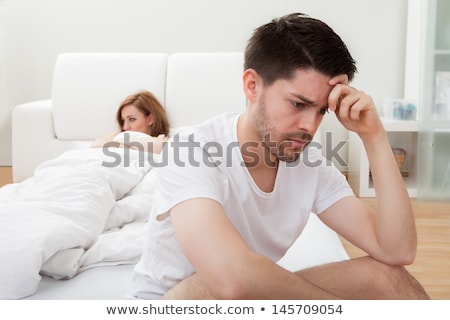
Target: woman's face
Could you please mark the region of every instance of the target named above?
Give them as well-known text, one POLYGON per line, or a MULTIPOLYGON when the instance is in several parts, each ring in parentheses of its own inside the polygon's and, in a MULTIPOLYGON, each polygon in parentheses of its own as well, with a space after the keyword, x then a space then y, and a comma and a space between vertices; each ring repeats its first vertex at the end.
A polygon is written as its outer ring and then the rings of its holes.
POLYGON ((153 122, 153 117, 151 114, 147 116, 140 110, 133 105, 128 105, 123 107, 121 112, 121 116, 123 124, 123 131, 135 131, 150 134, 150 128, 153 122))

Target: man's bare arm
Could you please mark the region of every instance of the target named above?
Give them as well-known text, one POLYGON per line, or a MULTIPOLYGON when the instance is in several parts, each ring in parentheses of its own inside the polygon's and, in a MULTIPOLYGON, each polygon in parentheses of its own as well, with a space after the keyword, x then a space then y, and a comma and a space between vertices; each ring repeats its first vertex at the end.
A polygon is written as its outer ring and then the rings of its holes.
POLYGON ((209 293, 213 299, 334 299, 338 297, 304 280, 300 277, 282 268, 272 261, 250 250, 228 218, 220 204, 213 200, 200 198, 185 201, 177 205, 171 210, 170 214, 177 238, 184 252, 196 270, 196 275, 191 279, 182 282, 171 290, 172 295, 167 298, 197 299, 201 294, 209 293), (189 291, 195 287, 197 291, 189 291))
POLYGON ((415 224, 410 200, 390 146, 387 134, 379 118, 371 98, 363 92, 349 86, 337 77, 329 81, 334 86, 330 94, 329 101, 330 109, 336 112, 337 117, 346 128, 357 133, 361 138, 368 156, 375 188, 377 205, 376 212, 354 197, 343 199, 328 209, 320 215, 323 221, 339 233, 380 261, 390 264, 409 264, 414 261, 417 243, 415 224))

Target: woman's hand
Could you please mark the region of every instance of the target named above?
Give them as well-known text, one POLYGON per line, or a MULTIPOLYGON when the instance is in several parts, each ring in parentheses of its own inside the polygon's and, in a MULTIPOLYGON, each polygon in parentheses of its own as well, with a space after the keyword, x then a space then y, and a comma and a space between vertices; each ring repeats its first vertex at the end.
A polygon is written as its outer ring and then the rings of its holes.
POLYGON ((167 142, 168 140, 168 136, 167 138, 164 134, 160 134, 156 139, 158 140, 156 141, 163 142, 167 142))

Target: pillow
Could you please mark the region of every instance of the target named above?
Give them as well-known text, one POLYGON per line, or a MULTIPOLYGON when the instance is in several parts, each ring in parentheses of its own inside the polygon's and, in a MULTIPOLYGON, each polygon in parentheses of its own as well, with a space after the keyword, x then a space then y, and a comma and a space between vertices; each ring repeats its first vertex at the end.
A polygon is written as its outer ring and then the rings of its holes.
POLYGON ((189 126, 181 126, 179 127, 171 128, 169 134, 169 138, 170 138, 177 134, 181 131, 187 128, 189 128, 189 126))
POLYGON ((72 144, 71 149, 86 149, 90 148, 93 142, 94 141, 83 140, 79 140, 81 141, 73 141, 72 144))

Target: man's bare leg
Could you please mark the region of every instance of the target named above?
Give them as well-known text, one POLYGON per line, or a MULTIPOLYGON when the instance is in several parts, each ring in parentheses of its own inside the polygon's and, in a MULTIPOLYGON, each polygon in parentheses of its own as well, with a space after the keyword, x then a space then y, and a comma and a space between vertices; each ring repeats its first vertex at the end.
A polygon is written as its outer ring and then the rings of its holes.
POLYGON ((319 287, 345 299, 384 299, 388 300, 405 299, 429 299, 428 295, 418 281, 402 266, 391 266, 380 262, 370 257, 360 257, 362 258, 353 259, 314 267, 302 270, 296 273, 305 280, 319 287))
MULTIPOLYGON (((407 271, 403 266, 390 266, 368 257, 359 258, 327 264, 306 269, 297 272, 295 273, 305 280, 329 292, 346 299, 429 299, 429 297, 421 285, 407 271)), ((167 292, 161 299, 214 299, 208 289, 201 283, 201 279, 195 274, 194 275, 182 281, 167 292)))
POLYGON ((209 290, 201 283, 201 279, 197 274, 193 274, 193 275, 185 279, 176 285, 167 292, 161 299, 164 300, 213 300, 215 299, 209 290))

